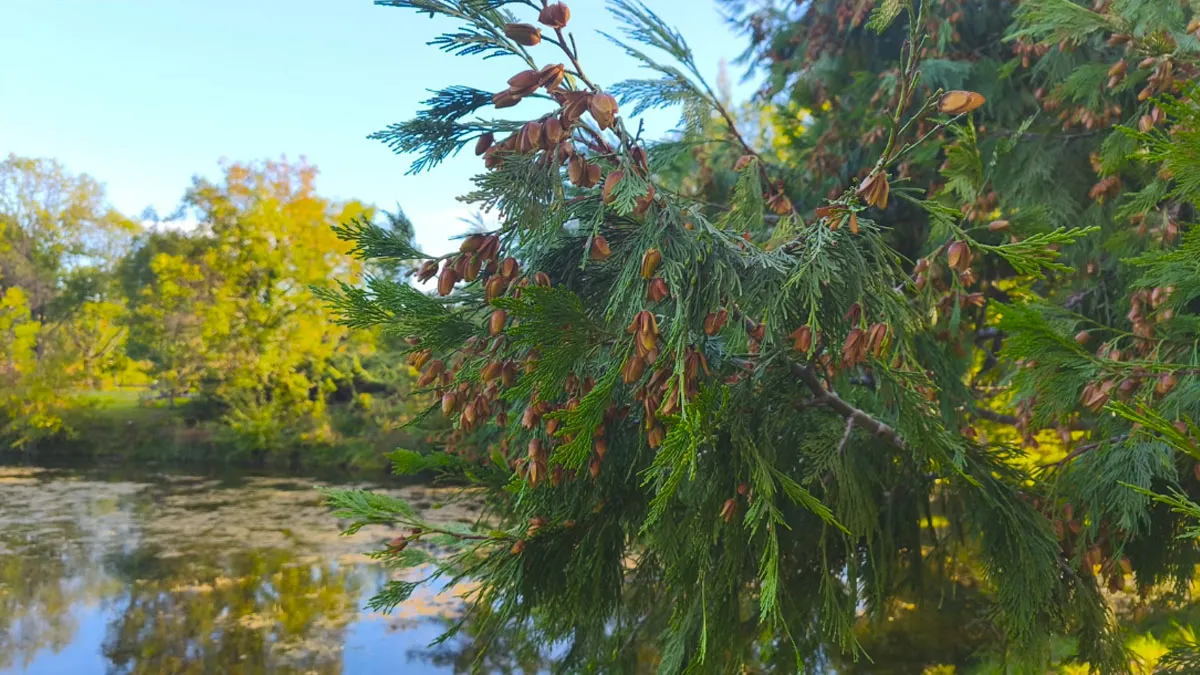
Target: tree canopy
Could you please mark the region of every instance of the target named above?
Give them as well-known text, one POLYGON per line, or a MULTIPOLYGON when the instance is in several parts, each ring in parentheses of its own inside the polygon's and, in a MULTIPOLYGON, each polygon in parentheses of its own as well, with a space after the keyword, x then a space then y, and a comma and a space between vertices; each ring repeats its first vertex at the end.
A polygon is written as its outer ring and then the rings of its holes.
MULTIPOLYGON (((200 449, 220 445, 225 457, 259 462, 269 457, 296 458, 302 450, 345 444, 372 445, 371 434, 383 438, 407 415, 409 374, 385 357, 394 348, 376 332, 341 327, 317 298, 314 287, 327 286, 335 276, 358 283, 365 265, 348 255, 351 246, 337 237, 334 227, 357 222, 406 241, 413 233, 403 214, 386 215, 359 201, 336 202, 316 191, 316 168, 303 162, 225 163, 218 181, 197 177, 183 198, 180 215, 194 218, 194 227, 151 223, 143 228, 108 206, 101 183, 86 175, 72 175, 57 162, 10 156, 0 167, 0 375, 0 437, 7 445, 33 451, 39 446, 92 445, 100 452, 121 454, 120 447, 103 447, 106 397, 134 394, 143 408, 170 407, 160 432, 148 416, 126 411, 120 424, 148 434, 147 446, 177 438, 200 449)), ((391 278, 402 268, 391 262, 371 265, 368 273, 391 278)))
MULTIPOLYGON (((1120 626, 1104 594, 1135 582, 1141 592, 1188 588, 1196 569, 1195 513, 1198 397, 1194 218, 1197 20, 1187 3, 1100 2, 1090 8, 1067 0, 726 3, 751 42, 743 62, 765 77, 758 115, 740 114, 701 76, 684 36, 634 0, 609 2, 624 34, 614 37, 651 77, 608 85, 587 77, 587 42, 569 33, 589 19, 562 3, 389 0, 378 3, 447 18, 458 26, 430 43, 453 56, 506 58, 515 71, 508 83, 448 83, 416 118, 374 134, 424 170, 471 146, 485 166, 464 200, 496 217, 498 228, 466 237, 457 253, 434 258, 368 230, 344 230, 362 258, 425 259, 417 278, 438 280, 436 297, 399 282, 378 280, 327 294, 349 326, 374 326, 407 339, 420 380, 455 424, 441 454, 395 453, 396 471, 437 469, 484 486, 495 508, 488 523, 452 531, 429 526, 401 501, 357 491, 330 492, 339 515, 356 523, 396 522, 412 529, 379 555, 396 566, 429 562, 411 543, 432 539, 457 551, 435 575, 481 582, 468 619, 484 644, 516 626, 534 643, 566 644, 565 669, 632 669, 638 642, 653 642, 660 673, 817 668, 835 658, 870 659, 855 630, 945 580, 979 589, 994 648, 1018 672, 1037 672, 1056 658, 1056 639, 1073 639, 1073 660, 1098 673, 1128 670, 1120 626), (680 126, 663 142, 649 142, 627 116, 664 105, 682 108, 680 126)), ((376 597, 376 607, 395 607, 415 585, 397 583, 376 597)), ((1196 659, 1194 643, 1172 653, 1162 666, 1185 668, 1196 659)))

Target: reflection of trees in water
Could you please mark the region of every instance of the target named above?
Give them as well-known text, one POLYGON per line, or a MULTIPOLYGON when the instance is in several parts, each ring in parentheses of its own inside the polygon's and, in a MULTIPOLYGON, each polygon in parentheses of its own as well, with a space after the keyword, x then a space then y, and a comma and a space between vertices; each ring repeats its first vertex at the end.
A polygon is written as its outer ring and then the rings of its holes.
POLYGON ((0 469, 0 656, 0 669, 27 667, 42 650, 58 653, 76 638, 82 605, 98 607, 109 620, 103 650, 114 673, 340 672, 347 623, 357 616, 363 590, 381 571, 352 564, 342 566, 333 562, 344 549, 328 550, 305 539, 291 548, 279 544, 293 538, 285 528, 292 525, 307 530, 313 521, 327 526, 331 539, 336 533, 322 506, 306 506, 277 491, 246 489, 218 492, 205 485, 111 483, 46 476, 0 469), (232 527, 239 534, 252 522, 251 536, 235 539, 201 527, 232 527), (239 502, 216 514, 209 496, 237 496, 239 502))
POLYGON ((0 532, 0 669, 16 666, 25 668, 40 649, 47 648, 57 651, 69 644, 76 629, 76 623, 69 610, 82 590, 77 579, 87 568, 87 556, 80 556, 79 546, 65 546, 63 541, 49 538, 39 539, 33 527, 25 528, 3 528, 0 532))
MULTIPOLYGON (((548 656, 546 646, 534 643, 524 626, 509 626, 496 635, 486 649, 478 634, 479 623, 468 618, 460 633, 442 643, 408 650, 406 654, 409 660, 420 660, 443 669, 448 669, 457 675, 479 672, 500 675, 532 675, 549 671, 552 661, 548 656)), ((455 621, 443 619, 446 630, 455 625, 455 621)))
POLYGON ((28 666, 39 651, 47 649, 57 652, 70 644, 78 627, 72 605, 99 601, 120 590, 95 563, 100 544, 122 536, 129 526, 128 519, 111 517, 121 499, 130 491, 128 485, 114 484, 87 494, 63 484, 42 482, 34 478, 35 473, 19 469, 0 469, 0 641, 0 669, 28 666))
POLYGON ((245 550, 231 554, 223 564, 194 559, 152 579, 128 579, 129 594, 117 602, 117 618, 110 624, 103 650, 114 672, 135 674, 232 672, 339 673, 346 625, 356 614, 361 587, 352 569, 331 564, 298 564, 295 553, 284 550, 245 550), (197 567, 210 571, 207 575, 195 573, 197 567))

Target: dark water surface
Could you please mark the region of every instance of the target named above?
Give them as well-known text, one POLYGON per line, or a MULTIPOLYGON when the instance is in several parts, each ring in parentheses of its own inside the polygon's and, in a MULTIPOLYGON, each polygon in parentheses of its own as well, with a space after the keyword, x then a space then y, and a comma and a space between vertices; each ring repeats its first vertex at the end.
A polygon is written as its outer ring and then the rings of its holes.
MULTIPOLYGON (((133 478, 79 471, 0 466, 0 674, 199 673, 468 673, 467 646, 453 641, 436 649, 425 646, 461 612, 463 588, 433 590, 423 587, 391 615, 378 615, 364 609, 366 599, 389 578, 412 578, 383 568, 364 554, 396 534, 388 528, 369 528, 345 538, 313 488, 322 482, 305 478, 255 477, 220 478, 164 472, 133 478)), ((434 522, 471 521, 477 509, 472 503, 453 500, 457 491, 415 486, 386 488, 418 505, 434 522)))

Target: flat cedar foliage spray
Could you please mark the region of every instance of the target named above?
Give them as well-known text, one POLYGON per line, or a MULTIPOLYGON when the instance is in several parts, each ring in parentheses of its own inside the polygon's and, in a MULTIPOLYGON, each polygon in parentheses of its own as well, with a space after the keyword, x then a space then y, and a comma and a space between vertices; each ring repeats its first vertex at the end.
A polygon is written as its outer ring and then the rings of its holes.
MULTIPOLYGON (((329 500, 351 524, 396 523, 410 529, 378 554, 391 565, 430 568, 436 578, 480 581, 466 618, 483 652, 506 631, 519 631, 527 643, 561 646, 563 671, 634 672, 640 644, 652 644, 660 673, 819 670, 833 659, 867 660, 855 626, 885 619, 897 600, 942 576, 971 575, 991 605, 985 619, 1012 672, 1044 672, 1056 637, 1072 637, 1078 662, 1099 673, 1130 668, 1103 587, 1188 585, 1196 569, 1200 391, 1200 236, 1192 225, 1200 195, 1200 112, 1194 83, 1200 47, 1192 5, 1177 0, 1104 2, 1090 8, 1067 0, 765 3, 727 2, 752 39, 745 59, 769 74, 763 93, 774 121, 754 133, 701 76, 683 37, 633 0, 609 2, 625 33, 618 40, 653 76, 607 87, 587 77, 586 50, 571 33, 589 20, 562 3, 492 0, 391 0, 380 2, 457 22, 430 44, 462 57, 507 57, 513 78, 486 90, 455 84, 435 93, 419 116, 374 135, 426 170, 467 147, 480 156, 481 170, 465 200, 496 217, 498 229, 469 235, 456 253, 434 259, 410 247, 409 238, 358 222, 337 229, 364 259, 420 261, 419 279, 437 279, 437 295, 381 278, 325 295, 351 326, 381 326, 407 338, 435 413, 455 422, 439 455, 393 454, 397 472, 444 471, 484 488, 491 508, 486 526, 433 527, 400 500, 363 491, 330 491, 329 500), (648 143, 626 115, 665 105, 682 108, 681 127, 667 142, 648 143), (1030 461, 1039 443, 1062 446, 1052 463, 1030 461), (452 554, 434 560, 416 540, 447 545, 452 554), (514 108, 517 120, 490 118, 492 108, 514 108)), ((384 611, 407 599, 417 583, 393 581, 371 603, 384 611)), ((1159 664, 1189 672, 1198 654, 1184 645, 1159 664)))

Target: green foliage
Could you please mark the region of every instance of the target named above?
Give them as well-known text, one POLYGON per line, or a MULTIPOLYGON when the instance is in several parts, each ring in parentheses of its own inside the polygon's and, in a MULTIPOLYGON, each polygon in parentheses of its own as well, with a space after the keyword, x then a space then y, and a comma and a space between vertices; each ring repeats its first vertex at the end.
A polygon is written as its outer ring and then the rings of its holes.
POLYGON ((87 176, 72 176, 54 162, 10 157, 0 168, 0 299, 0 436, 6 448, 145 458, 320 464, 342 462, 383 465, 378 457, 363 462, 365 451, 416 439, 392 432, 397 420, 412 417, 407 370, 391 365, 397 346, 377 330, 350 330, 337 324, 310 286, 326 287, 334 274, 356 280, 363 267, 349 256, 350 240, 377 257, 368 273, 393 284, 421 255, 412 245, 412 224, 400 213, 378 218, 373 209, 356 202, 334 203, 315 194, 313 167, 274 162, 227 165, 220 184, 198 178, 184 200, 200 223, 195 229, 136 232, 134 225, 107 206, 97 183, 87 176), (132 392, 134 406, 112 405, 96 392, 132 392))
MULTIPOLYGON (((493 530, 469 529, 447 535, 453 572, 481 583, 470 613, 484 645, 508 630, 567 648, 562 668, 584 670, 629 663, 633 642, 619 638, 627 629, 653 631, 660 672, 731 672, 764 665, 786 670, 816 666, 826 654, 862 659, 861 631, 891 618, 900 599, 943 584, 977 589, 994 650, 1024 673, 1046 668, 1072 639, 1078 661, 1106 673, 1127 669, 1120 633, 1090 561, 1100 555, 1104 580, 1113 585, 1121 565, 1132 564, 1139 584, 1186 580, 1194 545, 1150 538, 1177 518, 1120 482, 1148 490, 1183 480, 1165 428, 1194 406, 1187 381, 1153 398, 1153 380, 1191 377, 1196 350, 1136 351, 1154 311, 1154 330, 1182 337, 1193 292, 1163 223, 1159 245, 1138 245, 1119 224, 1127 189, 1153 210, 1172 188, 1157 188, 1145 138, 1118 131, 1119 109, 1147 113, 1134 99, 1151 78, 1134 72, 1111 85, 1090 56, 1114 54, 1105 32, 1181 18, 1120 3, 1099 12, 1068 2, 879 4, 867 19, 866 7, 729 3, 752 35, 746 58, 767 75, 764 92, 779 104, 754 118, 737 112, 700 76, 684 38, 641 3, 611 2, 627 55, 657 75, 615 85, 623 113, 607 121, 602 88, 586 76, 587 58, 568 31, 529 50, 510 49, 526 69, 569 60, 572 71, 551 98, 591 97, 591 119, 563 115, 570 152, 602 167, 600 186, 561 170, 557 146, 501 139, 521 122, 451 122, 483 96, 452 87, 430 100, 397 148, 427 167, 480 133, 496 133, 499 145, 464 201, 495 214, 498 223, 440 262, 438 297, 374 280, 323 293, 348 325, 383 327, 405 337, 454 427, 439 455, 394 454, 396 470, 448 472, 484 489, 494 510, 493 530), (1036 468, 1031 448, 1043 431, 1077 427, 1099 440, 1081 440, 1053 470, 1036 468), (647 147, 627 115, 674 105, 683 108, 683 123, 669 140, 647 147), (1145 432, 1118 440, 1125 417, 1097 415, 1097 386, 1122 382, 1145 432), (950 88, 981 92, 988 104, 968 115, 939 100, 950 88), (991 439, 979 429, 993 417, 1006 422, 991 439), (1069 110, 1060 119, 1041 113, 1041 102, 1069 110), (1144 410, 1153 402, 1170 409, 1155 418, 1144 410), (1148 271, 1140 282, 1123 258, 1148 271)), ((535 7, 501 17, 498 3, 394 3, 458 22, 437 44, 490 35, 535 7)), ((389 255, 368 230, 344 230, 366 262, 389 255)), ((363 501, 346 512, 361 520, 387 517, 363 501)), ((396 505, 393 520, 412 520, 396 505)))

